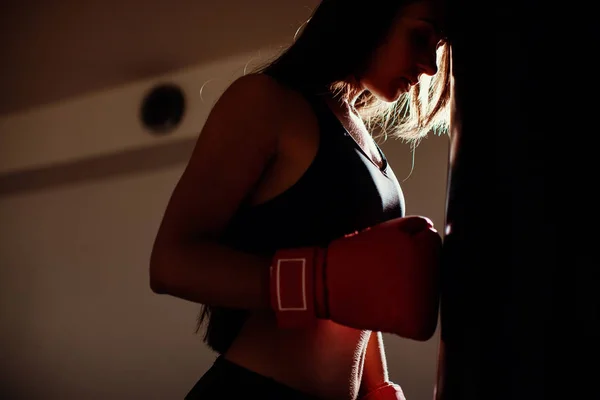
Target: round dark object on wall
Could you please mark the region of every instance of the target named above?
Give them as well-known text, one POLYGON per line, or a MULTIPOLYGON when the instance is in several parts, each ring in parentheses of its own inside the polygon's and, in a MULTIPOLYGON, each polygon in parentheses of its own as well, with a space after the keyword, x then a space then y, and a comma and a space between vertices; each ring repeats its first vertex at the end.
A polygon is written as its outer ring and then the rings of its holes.
POLYGON ((185 97, 183 92, 179 86, 172 84, 162 84, 154 87, 147 93, 142 102, 141 109, 141 118, 143 125, 153 133, 162 134, 168 133, 178 126, 182 119, 185 111, 185 97))

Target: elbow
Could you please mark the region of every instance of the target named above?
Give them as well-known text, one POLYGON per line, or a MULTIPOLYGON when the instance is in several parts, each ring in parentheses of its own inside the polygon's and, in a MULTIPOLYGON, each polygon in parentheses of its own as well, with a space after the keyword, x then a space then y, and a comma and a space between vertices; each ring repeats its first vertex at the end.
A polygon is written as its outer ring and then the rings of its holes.
POLYGON ((149 268, 149 282, 150 288, 154 294, 167 294, 168 283, 166 266, 164 262, 162 262, 163 257, 160 251, 155 247, 152 252, 150 259, 149 268))
POLYGON ((152 273, 152 269, 151 268, 149 283, 150 281, 150 288, 154 294, 165 294, 167 293, 165 281, 163 279, 159 279, 156 275, 157 274, 152 273))

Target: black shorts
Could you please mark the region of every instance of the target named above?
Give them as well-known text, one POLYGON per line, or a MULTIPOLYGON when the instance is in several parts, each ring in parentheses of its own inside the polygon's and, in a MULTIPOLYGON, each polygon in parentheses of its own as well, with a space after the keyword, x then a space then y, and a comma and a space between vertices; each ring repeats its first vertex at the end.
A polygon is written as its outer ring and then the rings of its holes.
POLYGON ((317 400, 317 398, 298 391, 269 378, 249 370, 219 356, 211 367, 200 379, 187 395, 184 400, 210 400, 214 399, 225 400, 245 399, 256 396, 262 400, 317 400))

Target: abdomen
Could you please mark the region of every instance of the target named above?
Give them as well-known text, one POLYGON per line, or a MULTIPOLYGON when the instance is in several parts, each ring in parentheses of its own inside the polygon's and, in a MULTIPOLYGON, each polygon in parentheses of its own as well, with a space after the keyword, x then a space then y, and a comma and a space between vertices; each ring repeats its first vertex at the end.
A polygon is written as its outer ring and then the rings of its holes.
POLYGON ((362 374, 362 365, 370 331, 362 331, 342 326, 329 321, 319 320, 313 328, 298 330, 282 330, 278 328, 272 315, 254 313, 250 316, 242 331, 226 354, 226 358, 244 367, 292 387, 324 399, 355 399, 358 391, 362 374))

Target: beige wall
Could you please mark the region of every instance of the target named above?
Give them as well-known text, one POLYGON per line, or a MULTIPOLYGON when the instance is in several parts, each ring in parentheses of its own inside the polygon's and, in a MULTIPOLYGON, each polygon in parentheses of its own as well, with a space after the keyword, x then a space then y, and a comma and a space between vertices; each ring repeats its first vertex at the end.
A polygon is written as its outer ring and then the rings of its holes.
MULTIPOLYGON (((210 107, 224 86, 242 72, 246 62, 261 53, 250 51, 143 80, 130 80, 128 84, 89 93, 20 113, 9 114, 0 118, 0 327, 0 397, 10 399, 181 399, 215 358, 193 333, 198 305, 151 293, 148 284, 148 263, 150 248, 169 195, 179 177, 210 107), (176 82, 185 90, 190 108, 181 126, 171 135, 159 138, 148 135, 136 119, 142 95, 154 84, 166 80, 176 82), (204 101, 198 93, 205 82, 204 101)), ((413 173, 403 184, 409 213, 430 216, 439 227, 443 226, 448 139, 431 136, 417 148, 413 173)), ((431 400, 435 375, 438 335, 424 344, 386 335, 391 378, 402 385, 409 400, 431 400)), ((408 146, 391 139, 382 146, 399 179, 409 176, 412 159, 408 146)))
POLYGON ((0 47, 3 51, 0 72, 0 116, 66 99, 86 93, 129 83, 133 80, 146 79, 193 65, 203 64, 249 50, 288 43, 301 23, 306 19, 319 0, 171 0, 167 1, 121 0, 3 0, 0 4, 0 47))

